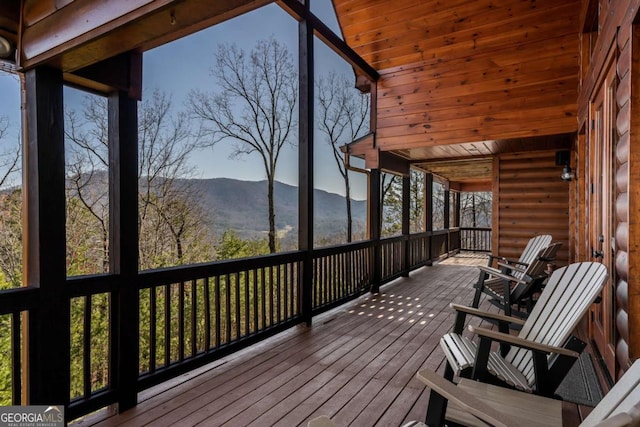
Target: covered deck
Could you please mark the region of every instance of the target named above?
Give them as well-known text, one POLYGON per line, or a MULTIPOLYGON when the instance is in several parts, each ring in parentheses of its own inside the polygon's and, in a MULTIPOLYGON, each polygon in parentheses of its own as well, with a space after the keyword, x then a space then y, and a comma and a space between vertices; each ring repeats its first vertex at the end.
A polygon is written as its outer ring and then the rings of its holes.
MULTIPOLYGON (((413 420, 424 420, 430 392, 414 376, 420 368, 443 369, 444 356, 438 344, 440 337, 453 326, 453 311, 448 308, 450 302, 467 304, 472 298, 473 284, 478 275, 475 265, 487 263, 483 255, 463 253, 417 270, 382 287, 379 294, 369 294, 317 317, 312 328, 300 325, 249 348, 171 381, 142 392, 137 406, 119 415, 107 410, 78 421, 73 425, 117 426, 170 425, 286 426, 305 425, 312 418, 322 414, 329 415, 339 426, 395 426, 413 420)), ((564 402, 564 415, 569 425, 577 425, 590 408, 564 402)), ((491 310, 498 310, 485 300, 482 307, 491 310)))

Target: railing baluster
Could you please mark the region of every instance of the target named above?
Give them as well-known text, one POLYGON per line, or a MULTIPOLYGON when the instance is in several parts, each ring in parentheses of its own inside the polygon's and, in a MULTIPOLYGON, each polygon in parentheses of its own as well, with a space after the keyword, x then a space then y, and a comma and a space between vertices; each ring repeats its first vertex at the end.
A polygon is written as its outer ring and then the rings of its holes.
POLYGON ((157 309, 156 305, 157 303, 156 296, 157 288, 151 287, 149 290, 150 311, 149 326, 149 372, 153 373, 156 369, 156 347, 157 321, 156 323, 157 309))
POLYGON ((241 336, 241 326, 242 321, 241 312, 241 307, 240 288, 241 290, 240 281, 240 275, 237 271, 234 276, 235 276, 234 286, 235 298, 236 314, 235 312, 236 318, 236 339, 239 339, 241 336))
POLYGON ((203 294, 204 306, 204 349, 206 353, 210 349, 211 341, 211 322, 210 318, 211 314, 210 305, 210 285, 209 278, 205 276, 204 281, 203 294))
POLYGON ((22 312, 14 312, 11 316, 11 331, 12 365, 12 405, 21 405, 21 400, 22 389, 21 380, 21 320, 22 312))
POLYGON ((184 314, 185 296, 185 289, 184 282, 180 281, 178 288, 178 350, 178 360, 181 361, 184 359, 185 343, 185 318, 184 314))
POLYGON ((291 285, 289 282, 289 264, 285 264, 283 273, 284 281, 284 290, 283 295, 284 299, 282 302, 282 309, 285 320, 289 318, 289 288, 291 285))
POLYGON ((250 335, 250 304, 249 279, 250 279, 248 270, 243 271, 243 272, 244 281, 243 279, 244 285, 244 290, 245 308, 244 313, 245 311, 245 335, 250 335))
POLYGON ((83 329, 83 384, 83 390, 84 398, 88 398, 91 394, 91 326, 92 296, 87 294, 84 298, 83 329))
POLYGON ((194 278, 191 282, 191 357, 195 356, 197 353, 197 296, 196 281, 194 278))
POLYGON ((278 324, 282 322, 283 318, 281 310, 281 302, 283 297, 281 285, 282 285, 281 280, 281 266, 277 264, 276 269, 276 280, 277 300, 276 311, 277 315, 276 319, 278 324))
POLYGON ((273 326, 275 322, 274 317, 275 313, 274 312, 274 289, 273 270, 273 266, 267 267, 268 271, 269 293, 269 312, 270 326, 273 326))
POLYGON ((261 312, 262 327, 265 328, 267 327, 266 320, 266 300, 265 277, 265 269, 261 267, 260 272, 260 276, 261 280, 260 287, 261 298, 261 302, 262 314, 261 312))
POLYGON ((259 312, 258 308, 259 302, 258 280, 259 282, 258 275, 258 270, 254 268, 253 273, 253 312, 254 331, 260 330, 259 319, 259 312))
POLYGON ((232 319, 231 300, 231 278, 230 274, 226 274, 225 277, 225 320, 226 340, 226 344, 229 344, 231 341, 231 335, 233 327, 232 323, 232 319))
POLYGON ((171 297, 171 293, 170 284, 166 284, 164 287, 165 294, 164 299, 164 315, 165 319, 164 324, 165 347, 164 352, 165 352, 164 357, 165 361, 164 366, 167 367, 170 365, 171 359, 171 297))
POLYGON ((220 286, 220 276, 215 276, 214 288, 215 300, 215 347, 219 348, 221 344, 221 309, 220 297, 221 293, 220 286))

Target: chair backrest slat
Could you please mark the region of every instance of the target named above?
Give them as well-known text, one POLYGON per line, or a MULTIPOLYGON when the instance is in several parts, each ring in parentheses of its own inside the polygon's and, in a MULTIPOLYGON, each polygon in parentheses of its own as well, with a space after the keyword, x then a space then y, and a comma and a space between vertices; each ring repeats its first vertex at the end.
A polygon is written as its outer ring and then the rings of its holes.
POLYGON ((640 360, 636 360, 634 363, 584 420, 579 427, 591 427, 604 420, 625 412, 631 412, 633 407, 640 403, 640 360))
MULTIPOLYGON (((606 267, 601 263, 583 262, 572 264, 554 271, 530 314, 518 335, 521 338, 554 346, 561 346, 566 340, 601 291, 607 277, 606 267)), ((530 385, 536 384, 532 358, 530 351, 514 347, 509 352, 505 359, 511 363, 525 375, 530 385)))
MULTIPOLYGON (((527 265, 531 264, 536 258, 540 251, 546 247, 551 243, 552 236, 547 234, 542 234, 534 237, 530 239, 525 247, 518 260, 518 261, 527 265)), ((520 272, 514 272, 514 277, 519 278, 523 277, 524 273, 520 272)))
POLYGON ((528 276, 529 280, 525 281, 528 283, 518 283, 511 292, 511 301, 518 301, 534 284, 534 279, 543 275, 549 261, 555 259, 557 252, 562 244, 561 242, 556 242, 540 250, 535 258, 526 269, 522 277, 528 276))

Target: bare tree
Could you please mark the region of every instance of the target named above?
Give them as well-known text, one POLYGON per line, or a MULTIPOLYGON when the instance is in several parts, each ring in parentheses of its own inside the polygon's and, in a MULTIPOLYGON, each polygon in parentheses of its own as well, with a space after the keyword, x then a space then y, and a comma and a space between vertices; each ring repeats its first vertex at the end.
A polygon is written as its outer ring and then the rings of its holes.
POLYGON ((467 192, 461 194, 461 226, 474 228, 479 227, 491 227, 492 193, 490 192, 475 192, 465 193, 467 192))
POLYGON ((370 95, 355 91, 353 83, 343 76, 339 76, 334 72, 330 72, 326 78, 321 77, 316 84, 318 92, 319 112, 319 130, 327 137, 326 142, 331 145, 334 158, 344 183, 347 217, 347 242, 352 242, 352 220, 351 197, 349 175, 340 147, 355 140, 368 131, 369 107, 370 95))
POLYGON ((410 232, 415 233, 425 231, 424 222, 424 206, 425 188, 424 173, 418 171, 412 168, 410 171, 410 232))
POLYGON ((4 277, 5 284, 0 276, 0 289, 7 287, 19 287, 22 283, 22 221, 21 217, 22 201, 22 193, 20 189, 16 189, 11 191, 0 193, 0 275, 4 277))
POLYGON ((387 173, 383 173, 381 177, 381 198, 382 220, 382 235, 386 237, 395 235, 401 232, 402 218, 402 180, 400 176, 387 173))
POLYGON ((83 109, 80 117, 75 110, 66 110, 65 133, 68 153, 67 174, 67 248, 68 274, 105 273, 109 271, 109 222, 108 165, 108 128, 106 99, 88 96, 83 101, 83 109), (91 240, 93 244, 82 243, 91 240), (98 236, 90 236, 96 232, 98 236), (94 260, 93 266, 89 260, 94 260))
POLYGON ((20 171, 21 146, 19 137, 16 137, 14 141, 11 140, 10 133, 10 119, 6 116, 0 116, 0 189, 11 182, 10 178, 20 171))
MULTIPOLYGON (((188 179, 194 176, 187 159, 197 146, 191 136, 185 113, 173 113, 170 97, 157 89, 140 105, 138 137, 139 147, 139 202, 140 268, 152 268, 201 261, 210 256, 205 216, 198 202, 198 195, 188 179)), ((68 189, 68 221, 76 221, 78 225, 86 223, 84 227, 67 227, 68 230, 95 228, 100 229, 100 251, 74 241, 74 236, 68 236, 73 250, 81 249, 101 254, 100 266, 93 267, 104 271, 108 271, 108 182, 107 177, 108 161, 107 99, 87 96, 84 100, 81 115, 74 111, 66 112, 65 131, 69 154, 67 185, 68 189), (89 214, 82 214, 80 208, 89 214)))
POLYGON ((220 89, 219 93, 194 90, 189 94, 189 103, 192 115, 202 120, 202 132, 211 138, 212 145, 227 139, 234 141, 235 145, 232 156, 239 157, 255 153, 261 157, 268 184, 269 249, 271 253, 276 252, 276 241, 274 195, 274 186, 277 164, 282 148, 288 143, 292 143, 295 122, 294 115, 296 108, 298 90, 297 83, 297 72, 288 49, 273 37, 259 41, 249 54, 235 45, 219 45, 216 60, 216 67, 211 70, 211 74, 216 77, 220 89))

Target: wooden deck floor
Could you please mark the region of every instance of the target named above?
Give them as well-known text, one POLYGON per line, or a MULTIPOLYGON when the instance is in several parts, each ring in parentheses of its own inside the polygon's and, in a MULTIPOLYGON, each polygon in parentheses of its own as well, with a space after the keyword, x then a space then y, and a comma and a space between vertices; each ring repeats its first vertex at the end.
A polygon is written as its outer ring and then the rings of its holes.
MULTIPOLYGON (((449 302, 470 303, 478 258, 459 256, 417 271, 384 287, 379 295, 371 295, 314 319, 313 327, 300 326, 180 379, 140 394, 137 408, 97 422, 101 427, 112 426, 287 426, 306 425, 308 419, 326 413, 338 426, 398 426, 409 420, 424 420, 429 391, 413 376, 421 368, 442 369, 444 357, 438 343, 441 336, 453 326, 453 315, 448 306, 449 302)), ((76 424, 88 425, 96 422, 96 417, 76 424)))

